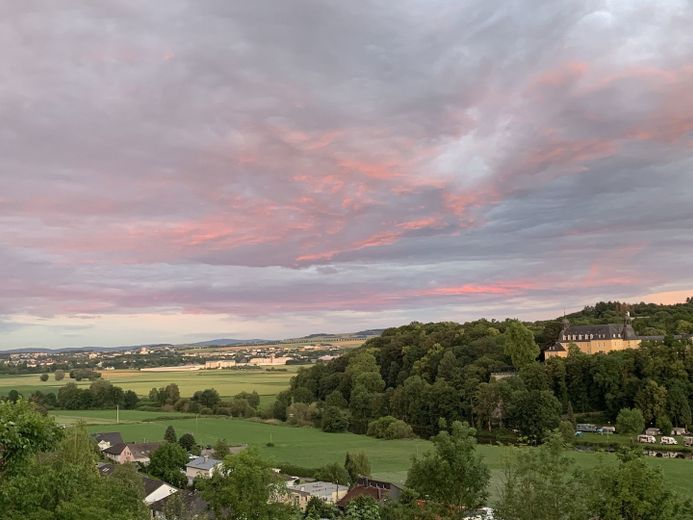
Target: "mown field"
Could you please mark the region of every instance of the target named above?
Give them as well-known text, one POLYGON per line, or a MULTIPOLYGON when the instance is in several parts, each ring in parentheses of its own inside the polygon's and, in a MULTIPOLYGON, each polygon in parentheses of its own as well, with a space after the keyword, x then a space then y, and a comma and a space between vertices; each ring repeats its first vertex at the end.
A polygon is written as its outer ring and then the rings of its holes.
MULTIPOLYGON (((152 372, 147 371, 127 370, 103 371, 101 377, 126 390, 132 390, 141 396, 146 396, 152 387, 161 387, 171 383, 178 384, 182 397, 189 397, 196 391, 215 387, 223 397, 229 397, 243 391, 257 391, 264 402, 272 399, 277 393, 288 388, 289 380, 299 368, 295 366, 287 366, 287 371, 241 370, 162 371, 152 372)), ((14 376, 0 375, 0 395, 6 395, 12 388, 27 396, 36 390, 47 392, 57 392, 58 388, 69 382, 76 382, 66 377, 63 381, 56 382, 52 374, 47 382, 39 381, 39 374, 33 375, 18 375, 14 376)), ((88 387, 92 382, 84 380, 75 384, 82 387, 88 387)))
MULTIPOLYGON (((309 467, 316 467, 335 461, 342 462, 347 451, 363 451, 367 453, 372 465, 374 477, 403 483, 413 455, 423 453, 431 447, 431 443, 420 439, 385 441, 348 433, 329 434, 313 428, 298 428, 230 418, 198 417, 174 413, 125 411, 120 413, 121 424, 115 424, 115 411, 54 412, 60 422, 73 423, 82 416, 87 422, 89 431, 120 431, 126 441, 152 441, 162 439, 166 426, 173 425, 179 435, 187 432, 192 433, 200 444, 212 444, 220 437, 232 443, 246 443, 257 448, 267 457, 276 462, 284 462, 309 467), (273 447, 266 446, 271 442, 273 447)), ((660 468, 668 485, 682 495, 693 499, 693 488, 690 484, 693 473, 693 460, 661 459, 647 457, 647 462, 660 468)), ((503 469, 513 458, 519 448, 481 445, 477 448, 492 471, 491 493, 496 497, 501 482, 503 469)), ((578 465, 586 470, 596 469, 601 462, 613 461, 615 456, 604 453, 584 453, 574 452, 572 456, 578 465)))

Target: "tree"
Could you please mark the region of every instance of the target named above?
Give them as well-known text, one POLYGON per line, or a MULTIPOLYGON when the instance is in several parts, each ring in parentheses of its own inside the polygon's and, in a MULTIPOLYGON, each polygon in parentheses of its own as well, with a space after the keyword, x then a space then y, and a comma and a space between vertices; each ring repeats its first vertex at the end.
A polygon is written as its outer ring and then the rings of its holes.
POLYGON ((241 392, 235 395, 233 399, 241 399, 246 400, 251 407, 255 409, 259 408, 260 402, 260 398, 259 394, 255 391, 251 393, 247 392, 241 392))
POLYGON ((573 459, 566 456, 563 450, 561 436, 553 435, 542 447, 519 449, 515 461, 506 468, 499 501, 495 508, 495 517, 499 520, 583 520, 591 517, 588 512, 586 488, 578 482, 579 473, 575 469, 573 459))
POLYGON ((64 370, 59 369, 55 371, 54 375, 55 381, 61 381, 64 379, 65 375, 65 374, 64 370))
POLYGON ((170 443, 175 443, 177 442, 177 438, 175 430, 173 426, 170 425, 166 428, 164 436, 164 440, 170 443))
POLYGON ((338 514, 338 510, 331 504, 329 504, 325 501, 315 496, 312 496, 307 503, 304 514, 304 518, 311 520, 330 519, 336 518, 338 514))
POLYGON ((369 462, 368 457, 365 452, 360 452, 352 454, 348 451, 345 458, 344 467, 348 474, 351 483, 356 482, 360 476, 370 476, 371 472, 370 462, 369 462))
POLYGON ((213 388, 209 389, 206 389, 202 391, 198 391, 193 394, 192 400, 198 402, 203 406, 211 409, 215 407, 221 400, 219 394, 217 390, 213 388))
POLYGON ((9 391, 8 396, 8 400, 12 403, 16 403, 22 396, 17 390, 13 389, 9 391))
POLYGON ((559 427, 560 421, 560 404, 554 395, 549 391, 533 391, 520 390, 513 395, 508 419, 514 427, 532 443, 539 443, 553 430, 559 427))
POLYGON ((460 516, 464 509, 475 509, 484 504, 488 495, 487 488, 490 478, 489 470, 476 452, 475 430, 464 423, 455 420, 450 432, 443 430, 433 438, 434 449, 419 457, 414 457, 413 462, 408 474, 406 485, 431 501, 444 507, 450 514, 460 516))
POLYGON ((511 320, 506 330, 505 353, 510 356, 513 366, 518 370, 535 361, 540 352, 539 348, 536 344, 533 333, 527 327, 517 320, 511 320))
POLYGON ((347 430, 349 426, 349 417, 347 412, 337 407, 326 407, 323 412, 322 419, 322 430, 326 432, 343 432, 347 430))
POLYGON ((229 446, 225 439, 218 439, 214 447, 214 458, 218 460, 223 461, 229 454, 229 446))
POLYGON ((178 442, 187 452, 191 452, 196 445, 195 439, 191 433, 185 433, 179 438, 178 442))
POLYGON ((126 390, 123 396, 123 405, 125 409, 133 409, 138 405, 139 399, 135 392, 131 390, 126 390))
POLYGON ((4 471, 12 471, 23 463, 33 454, 53 447, 63 435, 63 430, 57 425, 52 417, 43 416, 34 410, 31 404, 24 400, 20 399, 15 402, 11 401, 0 401, 0 480, 4 471))
POLYGON ((48 380, 49 377, 47 373, 44 373, 40 375, 40 380, 43 382, 49 381, 48 380))
POLYGON ((381 518, 379 509, 377 504, 373 498, 364 496, 361 496, 350 502, 345 511, 345 518, 348 520, 380 520, 381 518))
POLYGON ((592 473, 589 477, 593 517, 602 520, 667 520, 684 517, 679 513, 683 507, 676 499, 666 483, 660 470, 646 463, 638 452, 621 452, 618 465, 605 466, 592 473))
POLYGON ((667 390, 653 379, 649 379, 637 394, 635 398, 635 402, 640 409, 647 424, 651 424, 654 420, 665 412, 666 408, 667 394, 667 390))
POLYGON ((91 438, 82 425, 68 429, 65 438, 53 445, 51 451, 35 455, 26 460, 15 474, 3 479, 0 489, 0 517, 4 520, 37 520, 48 519, 71 520, 75 519, 94 520, 102 519, 117 520, 145 520, 149 518, 149 512, 143 501, 144 495, 142 480, 134 468, 127 464, 118 467, 110 478, 103 478, 95 471, 96 455, 91 438))
POLYGON ((293 514, 290 506, 277 502, 282 492, 283 484, 279 482, 279 477, 272 471, 271 467, 259 454, 253 447, 238 454, 227 457, 223 463, 223 468, 208 479, 203 479, 199 484, 200 491, 203 498, 207 500, 216 518, 235 520, 264 520, 269 518, 282 520, 287 519, 293 514))
POLYGON ((639 434, 644 430, 645 422, 642 412, 637 408, 622 408, 619 413, 616 420, 616 428, 618 433, 635 434, 639 434))
POLYGON ((151 454, 148 472, 153 476, 157 477, 174 486, 179 487, 184 487, 188 481, 182 471, 188 461, 188 454, 180 445, 168 442, 162 445, 155 451, 151 454))
POLYGON ((318 469, 315 473, 315 478, 322 481, 334 483, 340 485, 348 486, 350 482, 350 478, 349 474, 345 468, 335 462, 326 465, 318 469))

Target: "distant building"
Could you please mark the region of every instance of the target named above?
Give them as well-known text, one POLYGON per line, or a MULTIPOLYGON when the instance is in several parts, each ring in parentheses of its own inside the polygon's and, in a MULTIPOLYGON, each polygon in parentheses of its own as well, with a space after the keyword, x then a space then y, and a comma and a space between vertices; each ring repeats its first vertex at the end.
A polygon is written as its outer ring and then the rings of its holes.
POLYGON ((213 361, 206 361, 204 368, 207 369, 212 369, 231 368, 236 366, 236 361, 228 360, 215 360, 213 361))
POLYGON ((202 477, 209 478, 222 466, 222 461, 205 456, 200 456, 187 463, 185 469, 186 476, 188 480, 188 484, 192 484, 196 477, 202 477))
POLYGON ((588 354, 605 353, 633 348, 638 348, 641 344, 642 339, 637 336, 632 326, 630 315, 627 311, 623 324, 585 325, 571 325, 567 319, 563 319, 563 326, 556 343, 544 351, 546 359, 553 357, 567 357, 570 345, 575 345, 582 352, 588 354))

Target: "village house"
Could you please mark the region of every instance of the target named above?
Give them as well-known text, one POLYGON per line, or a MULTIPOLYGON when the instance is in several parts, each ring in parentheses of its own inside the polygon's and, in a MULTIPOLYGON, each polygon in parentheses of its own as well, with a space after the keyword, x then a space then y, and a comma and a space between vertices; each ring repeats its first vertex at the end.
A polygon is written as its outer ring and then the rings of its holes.
MULTIPOLYGON (((178 492, 178 489, 160 480, 142 476, 144 495, 144 500, 145 504, 150 505, 178 492)), ((106 477, 112 475, 117 465, 101 462, 96 465, 100 475, 106 477)))
POLYGON ((195 478, 200 477, 209 478, 217 471, 221 468, 222 461, 206 456, 202 456, 194 459, 187 463, 185 469, 186 476, 188 480, 188 484, 192 484, 195 478))
POLYGON ((160 447, 160 443, 119 443, 104 450, 103 452, 106 457, 119 464, 130 462, 138 462, 144 464, 149 464, 150 460, 150 455, 160 447))
POLYGON ((545 360, 554 357, 567 357, 570 345, 574 345, 582 352, 588 354, 605 353, 633 348, 638 348, 641 344, 642 339, 637 336, 632 326, 632 319, 627 311, 623 324, 585 325, 572 325, 565 317, 563 321, 563 327, 555 344, 547 348, 544 352, 545 360))

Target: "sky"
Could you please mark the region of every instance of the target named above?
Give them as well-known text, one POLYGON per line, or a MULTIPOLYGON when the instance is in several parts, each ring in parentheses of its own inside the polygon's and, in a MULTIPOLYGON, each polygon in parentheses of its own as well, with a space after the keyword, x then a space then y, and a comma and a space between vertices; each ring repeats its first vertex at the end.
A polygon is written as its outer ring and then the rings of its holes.
POLYGON ((170 0, 87 2, 81 0, 0 2, 0 348, 181 343, 216 338, 284 338, 319 332, 345 332, 422 321, 554 317, 600 300, 675 302, 693 294, 693 6, 689 0, 527 0, 518 2, 439 0, 358 1, 316 0, 170 0))

